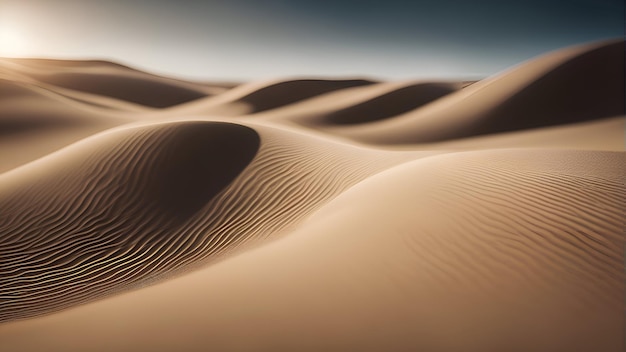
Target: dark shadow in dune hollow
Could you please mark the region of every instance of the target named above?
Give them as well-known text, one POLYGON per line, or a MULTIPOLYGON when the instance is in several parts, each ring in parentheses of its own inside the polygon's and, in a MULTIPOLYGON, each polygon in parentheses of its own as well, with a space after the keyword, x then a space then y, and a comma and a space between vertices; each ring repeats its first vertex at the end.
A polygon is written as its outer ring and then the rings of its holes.
POLYGON ((580 122, 616 116, 625 115, 626 94, 625 89, 625 41, 620 41, 587 52, 568 61, 529 85, 493 110, 472 128, 459 135, 452 137, 461 137, 534 128, 580 122))
POLYGON ((367 101, 350 107, 332 112, 325 116, 325 120, 333 124, 345 125, 362 123, 375 121, 399 115, 420 107, 449 94, 456 90, 452 84, 430 83, 421 83, 400 88, 367 101))
POLYGON ((36 78, 43 82, 61 87, 110 97, 154 108, 165 108, 192 101, 198 99, 206 97, 205 93, 180 86, 173 85, 162 82, 156 79, 152 80, 127 75, 111 74, 99 74, 91 73, 87 74, 79 73, 54 73, 56 74, 37 75, 36 78))
POLYGON ((368 80, 315 80, 303 79, 301 80, 295 80, 277 83, 260 89, 241 98, 241 101, 252 106, 252 113, 257 113, 276 108, 319 95, 343 89, 368 85, 376 83, 368 80))
POLYGON ((260 144, 260 137, 253 129, 237 124, 209 122, 185 124, 177 129, 162 142, 167 146, 159 160, 155 160, 143 186, 143 199, 150 199, 161 211, 175 219, 183 221, 195 213, 234 179, 250 162, 255 156, 260 144))

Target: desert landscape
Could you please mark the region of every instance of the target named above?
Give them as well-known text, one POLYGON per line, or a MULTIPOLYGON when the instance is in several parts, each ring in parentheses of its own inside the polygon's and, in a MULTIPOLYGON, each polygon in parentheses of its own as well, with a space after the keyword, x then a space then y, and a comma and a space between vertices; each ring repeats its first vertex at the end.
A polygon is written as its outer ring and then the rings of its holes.
POLYGON ((623 351, 625 347, 624 300, 624 241, 626 202, 624 39, 588 42, 549 52, 487 78, 476 80, 376 80, 360 77, 335 78, 295 77, 241 83, 209 83, 164 77, 109 61, 2 58, 0 62, 0 351, 376 351, 623 351))

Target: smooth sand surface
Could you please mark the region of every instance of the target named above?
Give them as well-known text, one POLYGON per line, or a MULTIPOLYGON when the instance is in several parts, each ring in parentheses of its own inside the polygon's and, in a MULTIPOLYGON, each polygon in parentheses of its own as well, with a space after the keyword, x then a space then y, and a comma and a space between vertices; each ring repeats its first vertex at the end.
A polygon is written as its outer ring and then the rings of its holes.
POLYGON ((278 108, 331 92, 353 87, 367 86, 376 83, 365 79, 276 79, 265 81, 248 83, 238 86, 223 94, 187 104, 176 109, 175 114, 198 114, 224 116, 233 116, 250 115, 278 108))
POLYGON ((3 247, 1 263, 3 281, 0 296, 13 297, 0 307, 0 320, 4 321, 46 313, 162 276, 219 254, 249 240, 272 237, 291 226, 320 204, 365 178, 385 168, 429 153, 381 153, 260 126, 254 129, 238 124, 204 121, 185 121, 119 129, 101 134, 66 148, 50 156, 0 176, 0 199, 3 247))
POLYGON ((510 131, 586 121, 601 118, 624 115, 624 107, 626 103, 624 81, 624 57, 625 47, 623 41, 613 41, 607 43, 584 45, 554 52, 528 62, 504 73, 477 83, 417 110, 389 119, 347 128, 332 126, 331 132, 363 143, 393 144, 428 143, 510 131))
POLYGON ((129 115, 126 110, 116 110, 79 101, 56 91, 17 79, 4 79, 0 75, 0 173, 34 160, 58 149, 103 130, 133 121, 138 117, 129 115))
POLYGON ((383 82, 366 86, 339 90, 297 103, 287 105, 281 108, 255 115, 255 119, 260 119, 320 128, 325 126, 358 124, 386 119, 416 109, 462 88, 463 82, 401 81, 399 82, 383 82))
POLYGON ((21 59, 0 59, 0 350, 13 351, 561 351, 624 351, 624 233, 626 178, 624 79, 624 41, 585 44, 553 52, 476 83, 457 81, 425 81, 375 82, 364 79, 283 78, 231 86, 167 79, 110 62, 21 59))
POLYGON ((44 346, 49 350, 170 350, 182 347, 191 350, 345 350, 358 346, 358 350, 509 351, 620 351, 623 346, 623 215, 626 204, 623 197, 624 155, 620 153, 510 150, 451 154, 423 159, 393 168, 357 185, 315 213, 300 228, 286 238, 167 283, 44 318, 8 325, 0 330, 13 351, 44 346), (30 334, 38 340, 23 339, 30 334))
POLYGON ((164 108, 206 97, 211 94, 218 94, 226 90, 224 88, 188 82, 157 76, 133 69, 121 65, 103 61, 82 61, 31 59, 1 59, 0 65, 8 67, 38 81, 63 88, 110 97, 150 107, 164 108))

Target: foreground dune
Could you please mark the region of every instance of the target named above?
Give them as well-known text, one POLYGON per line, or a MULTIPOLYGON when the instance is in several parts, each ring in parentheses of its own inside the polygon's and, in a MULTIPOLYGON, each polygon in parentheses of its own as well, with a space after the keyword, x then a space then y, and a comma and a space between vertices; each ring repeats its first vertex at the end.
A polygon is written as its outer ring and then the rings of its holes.
POLYGON ((189 121, 123 129, 93 137, 0 177, 0 239, 1 295, 0 321, 39 315, 147 282, 215 256, 249 240, 275 236, 301 219, 317 206, 364 178, 389 166, 417 157, 425 153, 382 153, 261 127, 256 130, 237 124, 202 121, 189 121))
POLYGON ((621 153, 514 151, 462 153, 428 158, 391 169, 359 184, 314 214, 302 226, 287 238, 163 284, 44 318, 0 327, 0 334, 6 346, 15 351, 44 347, 48 350, 172 350, 184 345, 186 350, 315 350, 550 351, 622 351, 622 319, 624 286, 623 261, 624 157, 621 153))
POLYGON ((171 80, 109 62, 20 59, 0 59, 0 351, 300 351, 624 351, 624 227, 626 176, 623 40, 588 44, 557 51, 475 84, 458 81, 375 82, 364 79, 279 79, 232 86, 171 80))

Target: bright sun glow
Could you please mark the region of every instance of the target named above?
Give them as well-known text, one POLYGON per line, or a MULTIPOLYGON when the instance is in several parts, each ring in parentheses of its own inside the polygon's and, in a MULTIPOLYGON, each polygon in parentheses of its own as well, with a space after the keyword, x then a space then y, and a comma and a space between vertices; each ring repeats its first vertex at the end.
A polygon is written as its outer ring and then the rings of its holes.
POLYGON ((25 54, 26 44, 23 37, 16 31, 10 28, 0 27, 0 56, 19 56, 25 54))

